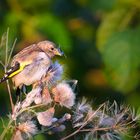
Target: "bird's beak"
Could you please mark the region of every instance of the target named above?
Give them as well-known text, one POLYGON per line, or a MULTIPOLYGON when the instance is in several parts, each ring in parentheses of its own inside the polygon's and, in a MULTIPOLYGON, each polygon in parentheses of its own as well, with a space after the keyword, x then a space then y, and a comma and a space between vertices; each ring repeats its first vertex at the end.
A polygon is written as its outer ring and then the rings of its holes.
POLYGON ((64 52, 59 48, 58 47, 55 51, 55 55, 63 56, 64 54, 64 52))

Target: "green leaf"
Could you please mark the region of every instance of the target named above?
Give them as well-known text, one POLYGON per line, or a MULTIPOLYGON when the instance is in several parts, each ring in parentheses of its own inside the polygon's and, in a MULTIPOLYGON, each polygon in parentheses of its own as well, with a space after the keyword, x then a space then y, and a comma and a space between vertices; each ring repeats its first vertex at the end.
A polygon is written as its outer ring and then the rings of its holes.
POLYGON ((35 135, 34 140, 47 140, 45 136, 42 134, 40 134, 36 136, 35 135))
POLYGON ((112 7, 116 4, 116 0, 111 0, 109 3, 108 0, 99 0, 97 1, 90 1, 89 3, 89 7, 93 8, 91 9, 95 11, 97 10, 101 10, 104 11, 102 10, 106 11, 112 9, 112 7))
POLYGON ((140 79, 139 69, 140 63, 140 40, 139 38, 140 34, 140 30, 136 30, 132 31, 133 30, 129 30, 127 31, 116 33, 110 37, 105 46, 104 47, 104 51, 102 52, 105 65, 105 70, 108 77, 109 81, 114 88, 120 91, 127 92, 129 92, 135 89, 137 86, 140 79))
POLYGON ((120 9, 120 7, 115 9, 111 12, 110 12, 104 16, 102 21, 97 31, 97 46, 99 50, 100 51, 102 52, 104 48, 104 45, 107 41, 114 33, 120 31, 124 31, 127 27, 128 29, 128 26, 132 18, 135 13, 135 11, 131 8, 133 7, 121 7, 120 9))
POLYGON ((36 27, 40 32, 47 36, 51 38, 57 43, 61 46, 63 47, 61 48, 65 50, 63 51, 70 51, 72 45, 72 41, 70 37, 69 33, 65 25, 60 19, 55 16, 51 14, 46 14, 42 15, 36 16, 36 23, 37 21, 36 27))

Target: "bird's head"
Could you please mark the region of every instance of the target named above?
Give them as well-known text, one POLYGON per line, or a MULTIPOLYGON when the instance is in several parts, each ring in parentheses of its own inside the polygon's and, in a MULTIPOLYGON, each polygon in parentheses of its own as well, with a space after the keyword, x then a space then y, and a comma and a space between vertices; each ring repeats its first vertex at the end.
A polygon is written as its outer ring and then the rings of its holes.
POLYGON ((58 48, 55 46, 57 45, 50 41, 42 41, 37 44, 40 49, 45 52, 48 56, 52 58, 53 57, 56 55, 62 56, 64 54, 62 50, 61 52, 60 48, 58 48))

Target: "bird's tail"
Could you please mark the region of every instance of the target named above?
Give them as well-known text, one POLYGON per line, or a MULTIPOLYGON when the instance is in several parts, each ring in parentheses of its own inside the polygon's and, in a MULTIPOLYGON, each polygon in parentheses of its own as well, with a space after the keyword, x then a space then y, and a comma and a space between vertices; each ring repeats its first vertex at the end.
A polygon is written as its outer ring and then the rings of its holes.
POLYGON ((18 73, 20 71, 18 71, 20 66, 18 62, 16 62, 15 66, 11 67, 0 80, 0 84, 1 83, 12 77, 18 73))
POLYGON ((3 75, 5 76, 0 79, 0 83, 1 83, 7 80, 8 79, 9 79, 8 75, 6 74, 7 75, 3 75))

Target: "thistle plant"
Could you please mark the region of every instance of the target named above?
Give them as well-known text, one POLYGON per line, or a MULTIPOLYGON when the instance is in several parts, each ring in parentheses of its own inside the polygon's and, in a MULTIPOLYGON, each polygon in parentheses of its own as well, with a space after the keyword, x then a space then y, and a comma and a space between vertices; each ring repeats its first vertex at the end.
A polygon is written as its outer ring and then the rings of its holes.
MULTIPOLYGON (((76 100, 75 89, 77 84, 77 80, 65 80, 63 77, 64 72, 63 67, 58 61, 54 61, 49 68, 44 78, 43 78, 35 85, 32 88, 27 94, 23 93, 22 98, 14 103, 12 99, 10 86, 8 80, 7 83, 8 91, 10 99, 12 110, 9 116, 9 123, 3 129, 3 131, 0 136, 1 140, 9 139, 14 140, 24 140, 32 138, 41 133, 51 135, 55 134, 59 134, 65 131, 65 135, 62 136, 58 139, 65 140, 71 138, 79 139, 92 140, 98 139, 101 140, 121 140, 121 135, 128 135, 130 131, 134 129, 137 125, 139 117, 134 110, 129 107, 123 106, 125 105, 120 106, 114 101, 113 105, 107 101, 94 110, 91 103, 84 98, 81 100, 76 100), (67 129, 68 124, 70 124, 72 132, 68 134, 67 129), (60 114, 59 110, 63 110, 60 114)), ((2 60, 1 63, 6 71, 10 60, 15 42, 10 52, 6 49, 6 58, 5 65, 2 60)), ((7 31, 6 45, 2 45, 8 47, 8 33, 7 31)), ((138 140, 138 133, 136 137, 138 140)))

